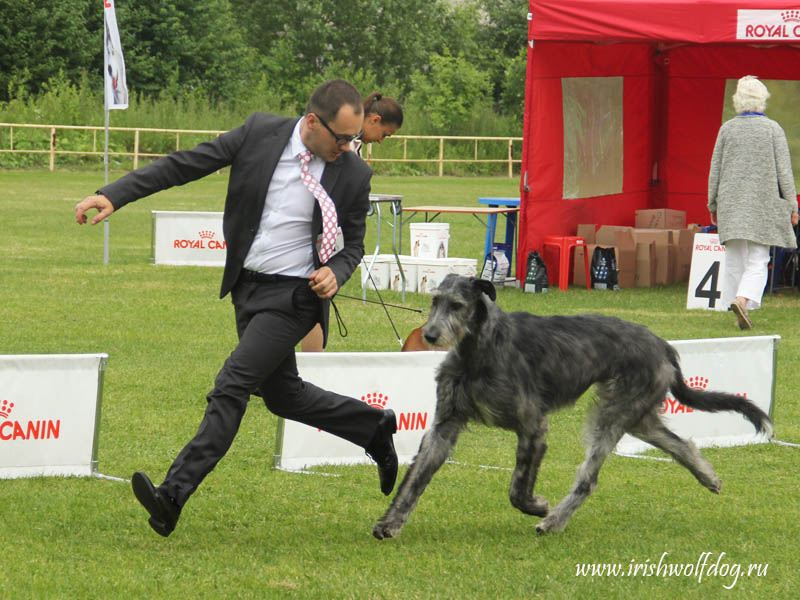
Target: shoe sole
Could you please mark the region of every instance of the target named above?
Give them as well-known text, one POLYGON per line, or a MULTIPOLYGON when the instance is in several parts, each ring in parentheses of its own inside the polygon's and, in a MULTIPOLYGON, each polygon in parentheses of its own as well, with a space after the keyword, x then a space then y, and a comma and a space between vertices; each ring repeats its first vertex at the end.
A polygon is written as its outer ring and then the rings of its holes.
POLYGON ((175 528, 169 527, 164 520, 155 516, 161 513, 161 508, 155 499, 156 489, 144 473, 136 472, 133 476, 131 481, 134 494, 136 498, 151 516, 148 522, 153 530, 160 535, 167 538, 175 528))
POLYGON ((735 314, 737 318, 737 322, 740 329, 745 330, 752 328, 752 323, 744 310, 738 302, 733 302, 730 308, 735 314))

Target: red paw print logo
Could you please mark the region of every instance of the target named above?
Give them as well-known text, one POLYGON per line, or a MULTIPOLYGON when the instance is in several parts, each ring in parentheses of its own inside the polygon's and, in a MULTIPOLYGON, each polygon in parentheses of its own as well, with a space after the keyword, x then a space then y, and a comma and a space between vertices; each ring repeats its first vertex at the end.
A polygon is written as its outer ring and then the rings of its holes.
POLYGON ((11 413, 14 406, 14 402, 8 402, 7 400, 3 400, 0 404, 0 417, 7 418, 11 413))
POLYGON ((694 389, 705 390, 707 387, 709 382, 708 378, 700 377, 690 377, 686 382, 687 386, 694 389))
POLYGON ((369 393, 361 397, 362 401, 376 408, 383 409, 385 408, 388 401, 388 396, 381 393, 376 392, 374 393, 369 393))

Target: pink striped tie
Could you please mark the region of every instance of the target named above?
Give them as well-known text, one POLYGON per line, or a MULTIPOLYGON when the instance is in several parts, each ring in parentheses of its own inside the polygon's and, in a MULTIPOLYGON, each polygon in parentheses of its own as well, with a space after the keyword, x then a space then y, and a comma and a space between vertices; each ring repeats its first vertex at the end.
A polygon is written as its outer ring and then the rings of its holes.
POLYGON ((332 200, 325 190, 309 170, 308 165, 312 157, 311 151, 306 150, 299 154, 301 174, 301 179, 317 201, 321 210, 323 225, 323 230, 319 253, 320 259, 322 264, 326 263, 333 253, 337 234, 338 224, 336 209, 332 200))

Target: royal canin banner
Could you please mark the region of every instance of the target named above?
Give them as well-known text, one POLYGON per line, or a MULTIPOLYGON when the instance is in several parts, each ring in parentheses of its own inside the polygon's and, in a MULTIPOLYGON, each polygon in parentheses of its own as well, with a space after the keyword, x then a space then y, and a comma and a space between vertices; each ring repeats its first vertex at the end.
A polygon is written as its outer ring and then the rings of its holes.
POLYGON ((796 42, 800 41, 800 3, 795 8, 782 10, 738 10, 737 40, 756 41, 789 41, 796 42))
POLYGON ((714 43, 743 42, 796 43, 800 38, 800 1, 742 0, 529 0, 530 40, 574 40, 608 42, 658 41, 667 42, 714 43))
MULTIPOLYGON (((331 391, 356 398, 382 409, 392 409, 397 416, 398 428, 394 441, 400 464, 410 464, 417 452, 424 433, 433 427, 436 402, 435 373, 446 352, 384 353, 297 353, 298 370, 303 379, 331 391)), ((683 374, 689 387, 722 391, 747 397, 770 415, 773 402, 775 365, 779 336, 748 337, 675 341, 670 342, 679 352, 683 374)), ((293 471, 321 464, 365 464, 370 462, 362 448, 320 430, 292 421, 279 419, 275 467, 293 471)), ((692 441, 698 446, 727 446, 766 442, 764 435, 756 435, 751 424, 737 413, 707 413, 688 408, 669 396, 662 403, 661 412, 667 426, 676 434, 692 441)), ((640 453, 652 447, 631 436, 624 436, 616 449, 623 453, 640 453)))
MULTIPOLYGON (((401 464, 409 464, 416 454, 423 436, 433 426, 436 400, 435 372, 447 352, 325 353, 296 353, 298 372, 303 379, 327 390, 359 399, 380 409, 392 409, 396 414, 398 430, 394 437, 395 448, 401 464)), ((295 421, 279 419, 275 467, 288 470, 297 470, 320 464, 358 464, 370 462, 362 448, 335 436, 295 421)))
POLYGON ((0 355, 0 478, 11 478, 37 476, 89 476, 97 471, 96 453, 103 377, 108 358, 106 354, 84 355, 0 355))
POLYGON ((223 212, 152 211, 152 256, 151 260, 152 264, 207 266, 224 266, 226 257, 226 244, 223 234, 223 212))
MULTIPOLYGON (((670 341, 679 354, 683 376, 688 386, 703 390, 723 391, 746 398, 771 416, 773 407, 777 348, 780 336, 747 336, 730 338, 670 341)), ((666 426, 682 438, 692 440, 697 447, 743 445, 770 441, 762 434, 756 434, 753 425, 738 413, 730 412, 711 413, 695 410, 681 404, 669 394, 662 407, 661 414, 666 426)), ((626 434, 616 446, 619 453, 639 453, 652 449, 651 445, 626 434)))

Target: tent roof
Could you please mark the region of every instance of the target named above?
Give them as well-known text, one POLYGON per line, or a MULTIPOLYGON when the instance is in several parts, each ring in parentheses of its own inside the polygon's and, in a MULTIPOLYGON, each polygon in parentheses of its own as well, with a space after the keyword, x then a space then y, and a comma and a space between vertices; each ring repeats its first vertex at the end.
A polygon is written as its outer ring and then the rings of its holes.
POLYGON ((756 43, 761 44, 800 43, 800 7, 795 0, 784 1, 752 0, 739 1, 725 0, 530 0, 531 21, 529 32, 533 40, 617 42, 714 43, 756 43))

